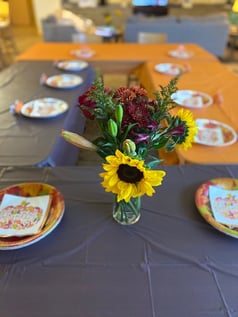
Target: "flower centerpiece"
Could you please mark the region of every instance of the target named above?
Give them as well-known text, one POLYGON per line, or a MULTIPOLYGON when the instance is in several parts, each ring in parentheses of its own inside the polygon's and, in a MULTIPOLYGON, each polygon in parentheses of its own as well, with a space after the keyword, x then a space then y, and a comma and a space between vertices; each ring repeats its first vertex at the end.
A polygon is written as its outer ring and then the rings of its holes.
POLYGON ((197 128, 190 110, 181 109, 175 112, 176 104, 170 97, 177 89, 177 83, 179 76, 173 78, 166 87, 160 86, 160 90, 154 93, 155 99, 150 99, 145 88, 137 87, 121 87, 117 89, 106 88, 101 77, 97 76, 92 86, 82 95, 78 99, 78 106, 88 120, 95 120, 102 134, 94 140, 90 141, 77 134, 63 130, 62 135, 66 140, 81 148, 96 151, 103 159, 102 166, 104 170, 99 176, 103 178, 102 185, 106 191, 114 194, 113 217, 122 224, 129 224, 137 222, 140 217, 141 196, 145 195, 152 196, 155 192, 154 187, 161 185, 166 172, 155 167, 162 162, 158 155, 152 155, 152 151, 164 148, 168 152, 173 151, 177 145, 187 149, 191 147, 197 128))

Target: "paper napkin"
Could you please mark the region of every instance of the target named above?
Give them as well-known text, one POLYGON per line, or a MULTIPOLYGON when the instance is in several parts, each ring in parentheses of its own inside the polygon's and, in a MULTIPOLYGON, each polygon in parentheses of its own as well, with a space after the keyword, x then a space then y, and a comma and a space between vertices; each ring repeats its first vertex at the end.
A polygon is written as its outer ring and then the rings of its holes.
POLYGON ((218 222, 232 226, 238 226, 238 190, 228 190, 214 186, 209 186, 209 195, 211 207, 215 220, 218 222))
POLYGON ((4 237, 11 236, 22 236, 35 234, 39 232, 43 226, 47 218, 47 217, 51 202, 51 195, 46 195, 34 197, 22 197, 8 194, 4 194, 0 207, 0 236, 4 237))

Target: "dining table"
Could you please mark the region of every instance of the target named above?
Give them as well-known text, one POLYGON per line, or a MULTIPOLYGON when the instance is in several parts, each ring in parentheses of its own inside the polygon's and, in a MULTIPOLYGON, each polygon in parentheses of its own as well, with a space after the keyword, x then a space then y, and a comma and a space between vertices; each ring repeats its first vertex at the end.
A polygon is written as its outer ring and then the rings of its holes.
MULTIPOLYGON (((173 61, 174 57, 169 56, 169 52, 176 50, 182 45, 178 43, 142 44, 138 43, 65 43, 39 42, 17 56, 17 60, 54 60, 79 58, 89 61, 94 68, 100 69, 101 73, 121 73, 125 74, 142 65, 149 60, 155 60, 155 61, 166 58, 169 61, 173 61), (83 56, 82 51, 86 50, 92 54, 83 56)), ((218 60, 218 58, 198 45, 191 43, 187 43, 182 47, 189 52, 192 52, 191 60, 196 60, 200 61, 207 60, 218 60)))
MULTIPOLYGON (((195 142, 191 149, 185 150, 181 147, 176 147, 176 154, 166 153, 159 151, 159 155, 165 164, 221 164, 223 163, 234 164, 238 163, 238 143, 237 141, 238 125, 236 118, 238 114, 238 109, 236 105, 236 88, 238 84, 238 77, 220 62, 217 57, 196 44, 190 43, 184 45, 180 43, 143 44, 133 43, 91 43, 86 46, 93 52, 92 56, 85 58, 94 69, 99 69, 102 74, 107 73, 120 73, 129 74, 133 71, 139 80, 141 86, 145 88, 150 96, 154 98, 154 92, 160 90, 160 86, 166 86, 174 76, 159 72, 156 66, 163 64, 170 64, 178 66, 182 69, 177 85, 178 90, 188 90, 192 92, 206 94, 212 101, 209 106, 193 107, 188 107, 196 120, 208 120, 208 125, 213 120, 222 130, 223 137, 225 140, 226 129, 231 130, 232 138, 232 142, 222 142, 219 146, 212 144, 202 144, 195 142), (192 53, 188 58, 178 58, 170 55, 170 53, 175 51, 179 53, 186 51, 192 53)), ((74 53, 79 52, 83 49, 85 44, 75 43, 48 43, 38 43, 33 46, 18 56, 18 61, 39 61, 46 60, 83 58, 74 53)), ((177 109, 186 108, 179 103, 177 109)))
POLYGON ((95 75, 93 68, 87 63, 85 68, 76 73, 63 70, 56 67, 56 61, 32 61, 20 61, 15 63, 0 72, 0 145, 1 149, 0 154, 0 166, 42 166, 73 165, 77 164, 79 152, 79 149, 65 141, 61 136, 61 130, 66 129, 76 133, 83 134, 85 126, 85 120, 77 106, 77 98, 91 86, 95 75), (65 104, 65 111, 60 111, 54 115, 50 116, 32 116, 20 111, 15 112, 15 105, 25 105, 32 102, 36 105, 38 101, 48 100, 55 104, 55 100, 65 104), (79 84, 71 87, 55 87, 47 84, 44 80, 53 76, 60 76, 65 74, 72 75, 77 75, 80 80, 79 84))
MULTIPOLYGON (((210 220, 214 216, 204 217, 200 207, 209 209, 210 203, 207 191, 212 184, 220 188, 226 188, 236 191, 238 187, 238 165, 220 164, 215 165, 197 164, 159 167, 166 172, 162 185, 156 188, 156 193, 152 197, 142 196, 141 219, 134 225, 121 225, 112 218, 113 195, 104 191, 99 174, 103 168, 99 166, 16 167, 8 166, 1 168, 0 177, 0 198, 4 191, 13 192, 16 185, 38 183, 53 186, 63 202, 60 206, 61 217, 48 234, 36 238, 30 237, 0 237, 0 315, 6 317, 64 317, 93 317, 97 316, 110 317, 132 316, 141 317, 175 317, 179 316, 208 317, 238 317, 238 295, 238 231, 235 226, 230 230, 234 235, 224 230, 225 225, 216 227, 210 220)), ((53 215, 57 210, 52 208, 53 215)))

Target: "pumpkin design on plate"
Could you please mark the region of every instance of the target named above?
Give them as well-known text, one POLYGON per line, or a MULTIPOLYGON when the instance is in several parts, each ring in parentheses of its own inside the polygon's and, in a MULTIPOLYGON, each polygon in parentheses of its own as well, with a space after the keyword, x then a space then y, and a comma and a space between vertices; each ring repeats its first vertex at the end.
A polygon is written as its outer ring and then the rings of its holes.
POLYGON ((24 199, 18 206, 10 205, 0 210, 0 228, 5 229, 24 230, 22 229, 30 228, 37 224, 41 219, 43 212, 43 210, 39 207, 31 205, 27 202, 24 199))

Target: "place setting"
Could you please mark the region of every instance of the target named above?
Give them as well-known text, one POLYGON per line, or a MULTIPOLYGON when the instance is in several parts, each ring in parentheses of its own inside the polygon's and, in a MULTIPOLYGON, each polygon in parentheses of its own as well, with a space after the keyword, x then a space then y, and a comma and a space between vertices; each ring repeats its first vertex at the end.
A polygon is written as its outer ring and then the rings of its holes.
POLYGON ((40 78, 40 83, 41 85, 45 85, 52 88, 63 89, 71 89, 77 87, 81 84, 83 83, 83 79, 80 76, 72 74, 59 74, 51 76, 48 77, 45 73, 43 73, 40 78))
POLYGON ((237 134, 235 130, 230 126, 224 123, 215 120, 205 119, 196 119, 195 121, 198 128, 198 131, 194 139, 194 142, 198 144, 210 146, 214 146, 218 147, 227 146, 234 144, 237 140, 237 134))
POLYGON ((21 115, 25 117, 32 118, 37 118, 41 119, 52 118, 60 115, 64 113, 68 110, 69 107, 67 103, 63 100, 55 98, 49 97, 45 97, 47 98, 42 98, 29 101, 25 103, 21 101, 17 100, 15 101, 13 105, 10 106, 10 111, 11 113, 21 115))
POLYGON ((55 67, 56 67, 61 70, 73 72, 79 72, 87 68, 89 65, 86 61, 76 60, 59 60, 61 61, 57 61, 54 63, 55 67))
POLYGON ((90 47, 86 45, 82 45, 80 48, 73 50, 70 52, 71 54, 72 55, 79 58, 90 58, 96 54, 96 52, 90 48, 90 47))
POLYGON ((7 250, 23 248, 39 241, 53 231, 60 222, 64 214, 65 204, 62 194, 57 189, 51 185, 43 183, 20 183, 0 190, 0 250, 7 250))
POLYGON ((183 65, 171 63, 159 63, 161 64, 156 64, 154 68, 155 70, 156 71, 162 74, 173 76, 177 76, 183 73, 190 71, 190 65, 183 65))
POLYGON ((187 59, 191 58, 194 54, 192 51, 188 51, 184 45, 179 45, 176 49, 172 50, 171 49, 168 53, 169 56, 180 59, 187 59))
POLYGON ((203 92, 191 90, 178 90, 178 91, 172 94, 171 96, 172 100, 178 104, 178 105, 189 108, 200 108, 207 107, 213 104, 213 98, 209 95, 203 92))
POLYGON ((212 226, 216 229, 225 234, 238 239, 238 179, 232 178, 216 178, 207 181, 200 185, 196 191, 195 196, 195 202, 199 212, 204 219, 212 226))

